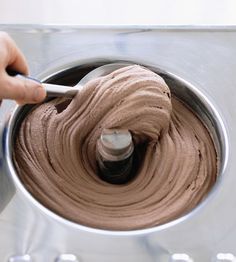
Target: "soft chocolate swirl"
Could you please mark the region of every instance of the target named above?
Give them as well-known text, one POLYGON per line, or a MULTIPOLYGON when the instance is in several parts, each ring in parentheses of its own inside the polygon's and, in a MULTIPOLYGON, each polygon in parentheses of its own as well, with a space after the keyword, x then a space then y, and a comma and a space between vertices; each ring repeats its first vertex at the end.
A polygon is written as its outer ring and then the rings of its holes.
POLYGON ((56 99, 38 106, 26 117, 22 123, 16 143, 14 156, 17 171, 21 180, 34 197, 44 205, 58 214, 68 219, 81 224, 97 228, 115 230, 130 230, 150 227, 165 223, 179 217, 194 208, 203 198, 215 182, 217 174, 217 158, 215 148, 211 138, 206 128, 191 110, 174 97, 170 98, 170 90, 162 78, 156 74, 142 67, 136 65, 119 69, 108 75, 89 82, 84 88, 70 103, 64 99, 56 99), (123 128, 131 131, 136 148, 140 149, 137 175, 133 180, 123 185, 114 185, 104 182, 97 175, 96 152, 96 142, 104 128, 123 128))

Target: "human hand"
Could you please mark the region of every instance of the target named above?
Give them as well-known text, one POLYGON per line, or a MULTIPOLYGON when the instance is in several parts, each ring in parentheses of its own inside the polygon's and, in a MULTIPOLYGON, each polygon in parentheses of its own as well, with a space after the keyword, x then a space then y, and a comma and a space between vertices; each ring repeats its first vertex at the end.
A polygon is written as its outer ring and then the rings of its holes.
POLYGON ((25 78, 13 77, 8 75, 6 69, 10 69, 18 72, 24 75, 28 75, 29 70, 28 69, 27 63, 23 55, 14 42, 9 36, 6 32, 0 32, 0 99, 11 99, 15 100, 20 104, 33 103, 37 103, 42 101, 46 97, 46 92, 42 85, 38 82, 25 78))

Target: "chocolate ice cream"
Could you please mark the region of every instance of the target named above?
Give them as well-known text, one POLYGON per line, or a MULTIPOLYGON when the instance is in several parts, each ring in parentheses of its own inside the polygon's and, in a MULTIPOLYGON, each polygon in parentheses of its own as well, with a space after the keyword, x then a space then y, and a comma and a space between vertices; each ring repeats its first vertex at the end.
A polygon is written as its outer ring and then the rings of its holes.
POLYGON ((24 120, 21 125, 15 146, 14 157, 17 173, 27 189, 38 201, 48 208, 66 219, 88 226, 102 229, 117 230, 131 230, 152 227, 168 222, 185 214, 195 207, 206 195, 216 181, 218 168, 216 151, 211 137, 205 126, 189 108, 175 97, 171 97, 170 91, 164 80, 158 74, 137 65, 133 65, 117 70, 106 76, 95 79, 87 83, 81 91, 71 101, 61 98, 55 99, 40 105, 30 112, 24 120), (131 132, 136 150, 138 153, 136 161, 136 174, 133 179, 125 184, 119 185, 110 184, 104 181, 97 175, 98 171, 96 159, 96 144, 104 128, 111 129, 126 129, 131 132))

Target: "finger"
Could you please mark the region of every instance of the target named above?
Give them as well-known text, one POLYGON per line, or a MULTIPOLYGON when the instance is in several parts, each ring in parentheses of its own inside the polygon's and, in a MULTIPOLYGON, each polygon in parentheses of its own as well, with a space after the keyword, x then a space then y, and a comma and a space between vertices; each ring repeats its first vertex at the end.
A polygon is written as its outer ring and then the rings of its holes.
POLYGON ((13 99, 17 101, 17 102, 21 104, 32 103, 36 103, 40 102, 44 100, 46 96, 46 92, 42 85, 39 83, 35 81, 28 79, 24 77, 11 77, 6 74, 2 76, 0 86, 0 98, 11 99, 13 99))
POLYGON ((12 54, 11 61, 9 61, 9 63, 7 67, 10 69, 12 69, 24 75, 28 75, 29 73, 28 65, 27 64, 26 60, 24 56, 16 46, 11 46, 12 52, 11 50, 12 54))
POLYGON ((25 57, 16 45, 12 38, 6 33, 4 32, 0 32, 0 44, 1 50, 5 50, 7 51, 2 53, 2 57, 4 64, 5 68, 9 67, 10 69, 14 69, 14 70, 27 75, 29 72, 27 63, 25 57))

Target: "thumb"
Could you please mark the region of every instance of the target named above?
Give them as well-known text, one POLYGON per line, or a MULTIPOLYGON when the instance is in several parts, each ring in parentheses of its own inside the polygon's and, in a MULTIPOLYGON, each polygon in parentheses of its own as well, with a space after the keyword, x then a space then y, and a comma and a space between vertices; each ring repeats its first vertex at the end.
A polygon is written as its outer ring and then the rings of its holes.
POLYGON ((43 101, 46 96, 46 92, 43 86, 38 82, 20 75, 13 77, 9 76, 6 74, 1 78, 0 87, 0 98, 11 99, 15 100, 20 104, 33 103, 37 103, 43 101))

